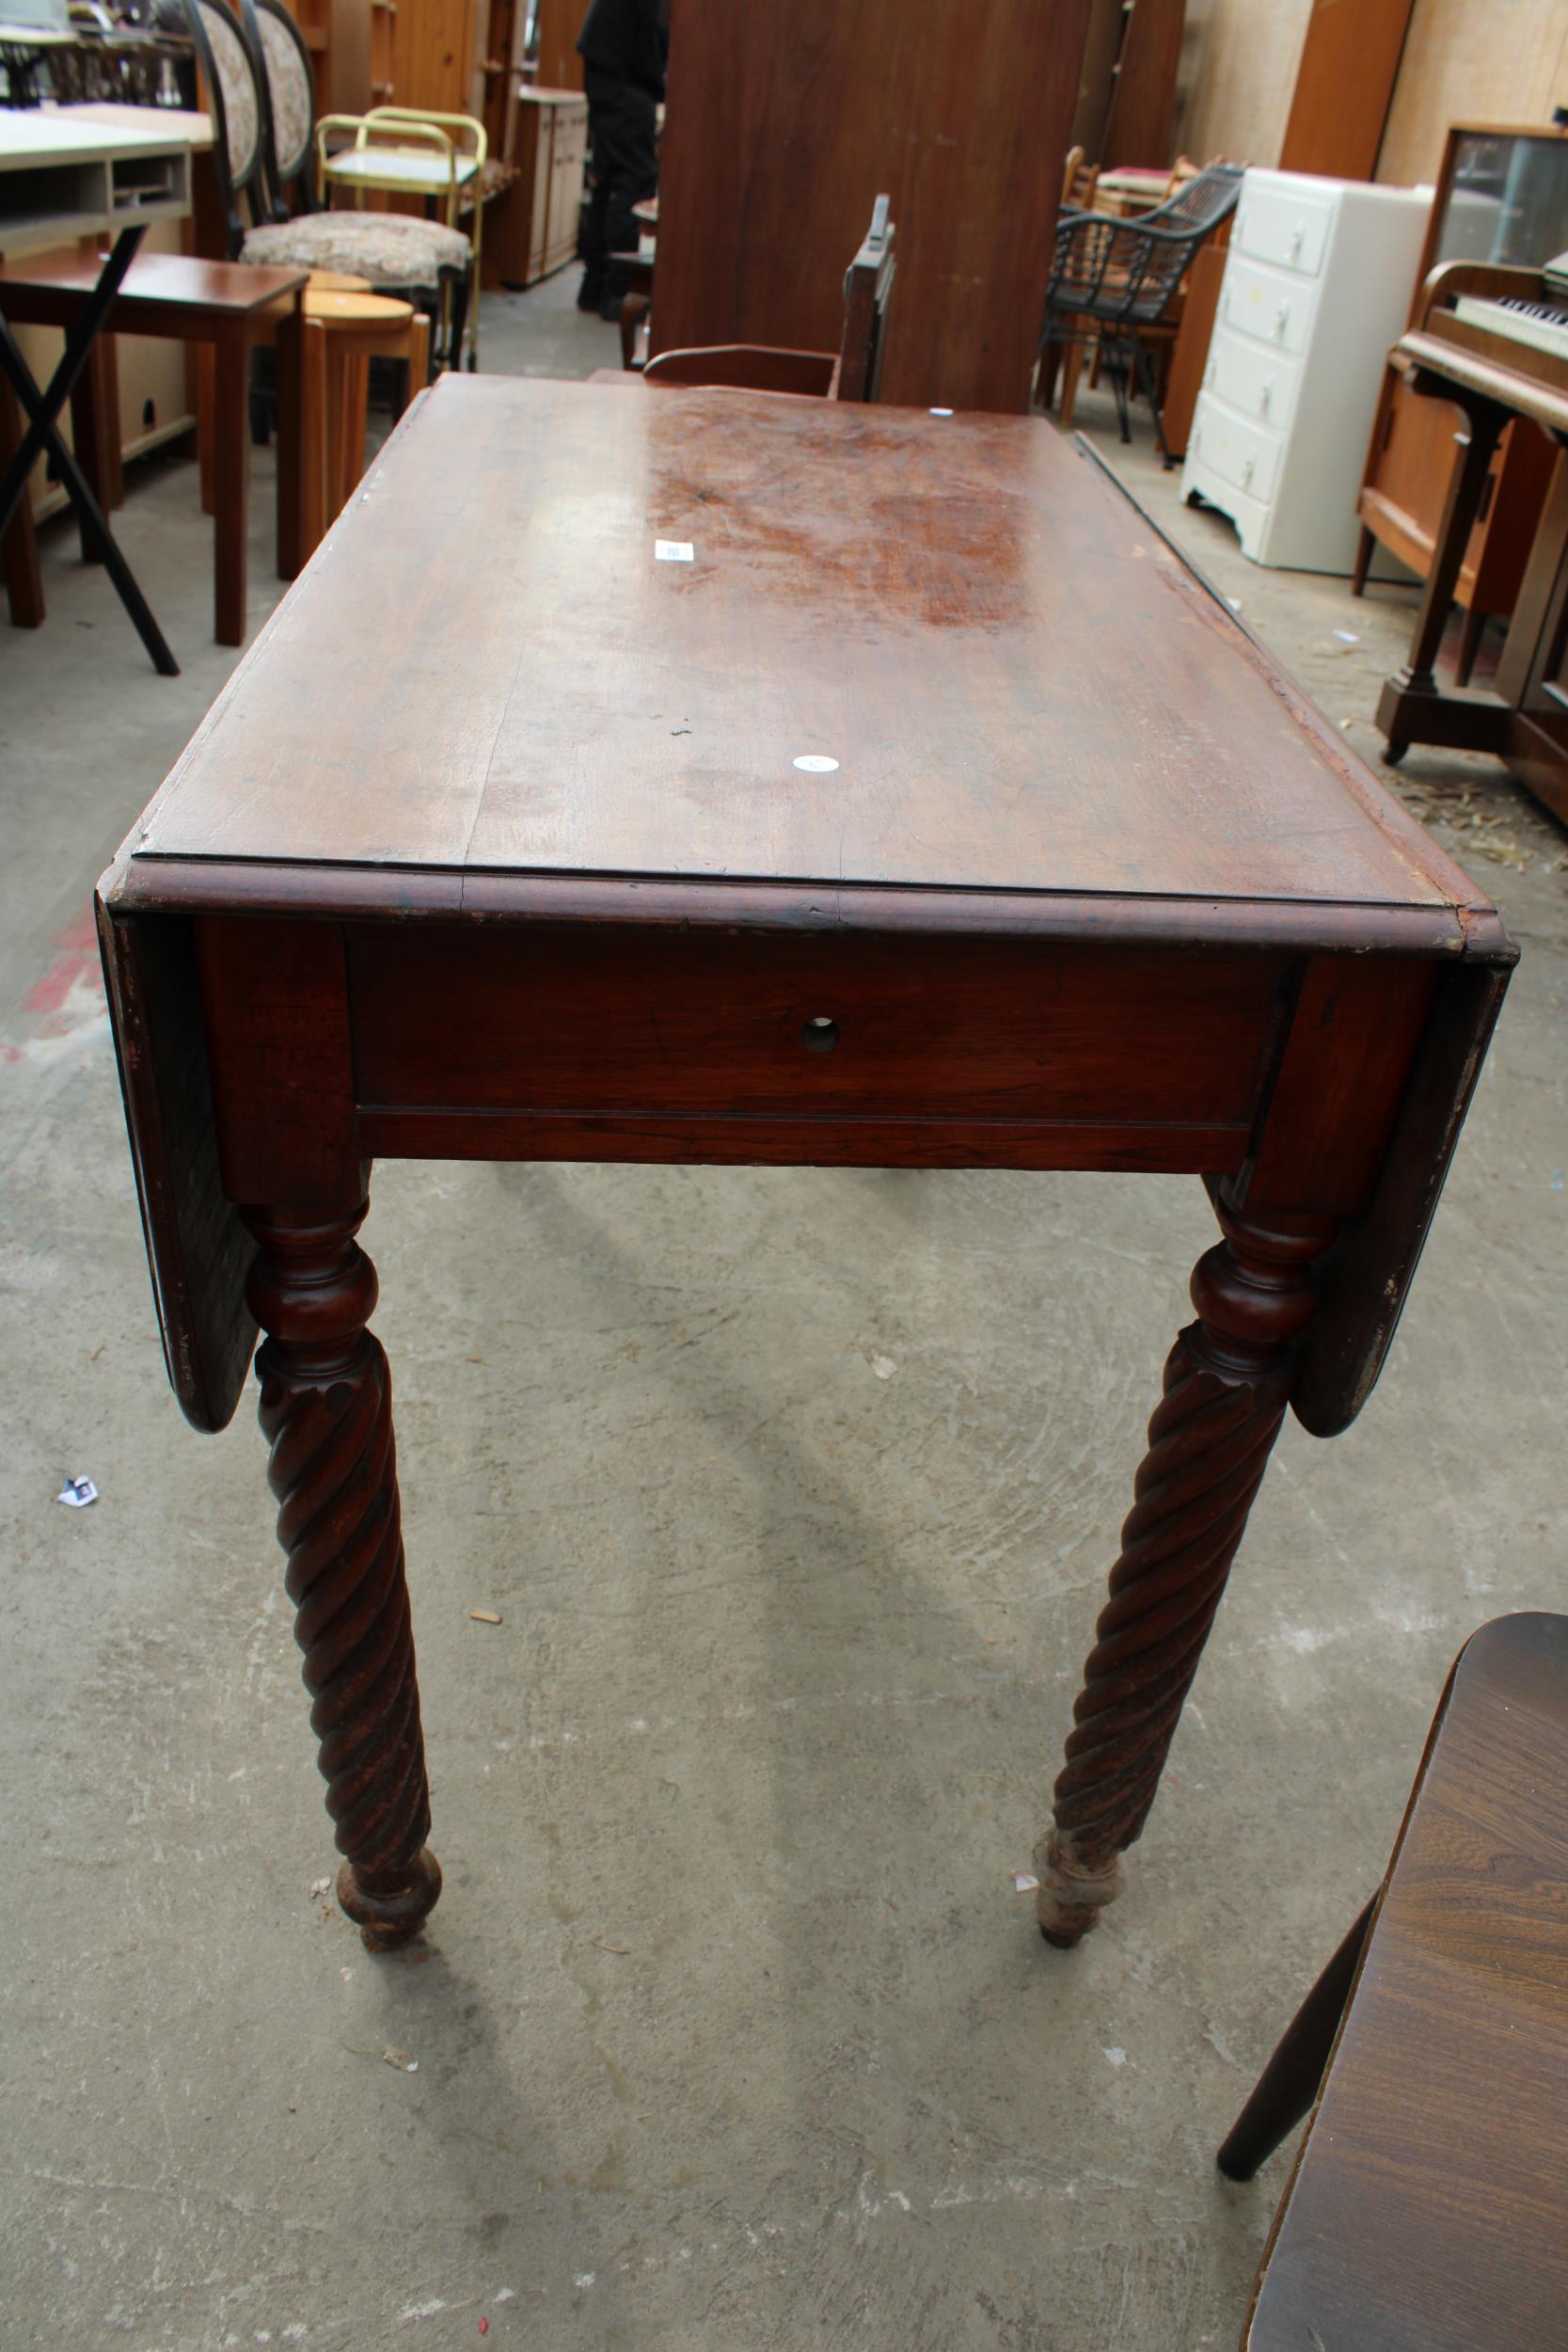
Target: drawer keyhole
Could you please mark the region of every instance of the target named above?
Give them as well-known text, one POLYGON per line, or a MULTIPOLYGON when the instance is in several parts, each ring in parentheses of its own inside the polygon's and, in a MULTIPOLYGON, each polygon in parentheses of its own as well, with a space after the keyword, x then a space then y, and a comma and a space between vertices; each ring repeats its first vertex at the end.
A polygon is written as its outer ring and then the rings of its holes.
POLYGON ((832 1049, 839 1041, 839 1028, 835 1020, 826 1015, 816 1015, 807 1019, 800 1032, 800 1041, 806 1052, 824 1053, 832 1049))

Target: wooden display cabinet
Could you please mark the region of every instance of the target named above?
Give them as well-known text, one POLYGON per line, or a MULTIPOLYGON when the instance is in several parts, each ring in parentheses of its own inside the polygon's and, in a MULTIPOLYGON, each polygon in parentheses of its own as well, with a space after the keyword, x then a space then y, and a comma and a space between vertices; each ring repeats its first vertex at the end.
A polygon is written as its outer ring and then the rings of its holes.
MULTIPOLYGON (((1417 279, 1410 323, 1418 326, 1424 311, 1426 280, 1433 270, 1449 261, 1475 260, 1541 267, 1568 245, 1568 132, 1535 126, 1450 126, 1417 279)), ((1430 567, 1453 466, 1457 415, 1441 403, 1415 397, 1392 369, 1386 369, 1357 506, 1363 528, 1353 587, 1360 594, 1375 547, 1380 545, 1424 579, 1430 567)), ((1454 593, 1466 615, 1458 655, 1458 682, 1466 680, 1486 617, 1513 612, 1546 491, 1554 453, 1534 425, 1519 419, 1503 434, 1454 593)))
POLYGON ((312 58, 318 112, 360 113, 389 97, 389 74, 387 88, 376 87, 374 62, 377 32, 396 11, 395 0, 285 0, 300 29, 312 58))
POLYGON ((483 258, 483 282, 487 289, 528 286, 569 263, 576 254, 588 140, 587 102, 579 92, 525 87, 520 69, 513 69, 500 114, 501 153, 517 167, 517 177, 495 205, 487 227, 483 258))

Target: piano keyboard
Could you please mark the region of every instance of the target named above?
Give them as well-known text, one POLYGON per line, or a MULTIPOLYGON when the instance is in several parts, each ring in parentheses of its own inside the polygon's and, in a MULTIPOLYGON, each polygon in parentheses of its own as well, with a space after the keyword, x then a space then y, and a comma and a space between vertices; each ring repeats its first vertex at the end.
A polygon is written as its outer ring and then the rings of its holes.
POLYGON ((1462 294, 1454 304, 1453 315, 1460 321, 1521 344, 1568 359, 1568 308, 1521 297, 1485 298, 1462 294))

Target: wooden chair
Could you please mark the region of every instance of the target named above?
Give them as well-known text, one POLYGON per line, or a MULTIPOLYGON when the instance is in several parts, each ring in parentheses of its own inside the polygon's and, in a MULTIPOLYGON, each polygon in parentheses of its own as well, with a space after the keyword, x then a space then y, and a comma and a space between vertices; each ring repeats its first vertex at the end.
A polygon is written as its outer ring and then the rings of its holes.
POLYGON ((1100 165, 1086 165, 1083 146, 1073 146, 1065 159, 1061 202, 1061 211, 1087 211, 1093 208, 1100 175, 1100 165))
POLYGON ((1568 1616, 1523 1613, 1492 1622, 1472 1637, 1451 1670, 1385 1882, 1307 2000, 1219 2153, 1219 2168, 1232 2179, 1248 2180, 1303 2115, 1314 2110, 1267 2244, 1242 2349, 1245 2352, 1560 2352, 1568 2340, 1568 1616))
MULTIPOLYGON (((640 370, 645 363, 646 352, 638 353, 640 334, 651 308, 657 252, 658 200, 657 196, 635 202, 631 210, 640 229, 638 251, 610 255, 610 263, 625 274, 626 283, 619 322, 623 370, 640 370)), ((645 331, 640 339, 646 343, 645 331)))
POLYGON ((889 198, 878 197, 869 231, 846 274, 844 338, 838 354, 751 345, 730 345, 664 352, 648 361, 641 381, 656 386, 720 386, 856 401, 874 401, 879 397, 886 317, 895 277, 895 225, 889 217, 889 198))

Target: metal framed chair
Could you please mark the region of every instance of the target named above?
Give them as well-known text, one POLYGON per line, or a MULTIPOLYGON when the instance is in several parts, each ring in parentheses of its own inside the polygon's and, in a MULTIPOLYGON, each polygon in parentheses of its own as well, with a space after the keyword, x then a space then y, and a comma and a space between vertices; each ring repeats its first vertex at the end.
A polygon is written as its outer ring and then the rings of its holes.
POLYGON ((1132 440, 1128 377, 1135 375, 1148 397, 1162 456, 1168 460, 1149 342, 1168 328, 1168 319, 1194 255, 1238 202, 1243 167, 1213 163, 1197 173, 1153 211, 1129 222, 1092 213, 1069 213, 1060 216, 1041 337, 1042 374, 1066 351, 1062 422, 1069 423, 1082 351, 1097 339, 1107 358, 1126 361, 1114 370, 1121 438, 1132 440))
MULTIPOLYGON (((471 116, 384 104, 359 118, 334 114, 319 119, 315 131, 317 172, 328 203, 334 187, 350 189, 359 208, 368 190, 416 198, 442 207, 448 227, 457 234, 461 209, 470 205, 473 218, 467 275, 468 367, 477 368, 479 324, 479 278, 489 138, 483 123, 471 116), (351 143, 331 147, 331 135, 353 131, 351 143)), ((448 341, 455 364, 461 364, 463 336, 459 328, 448 341)))

